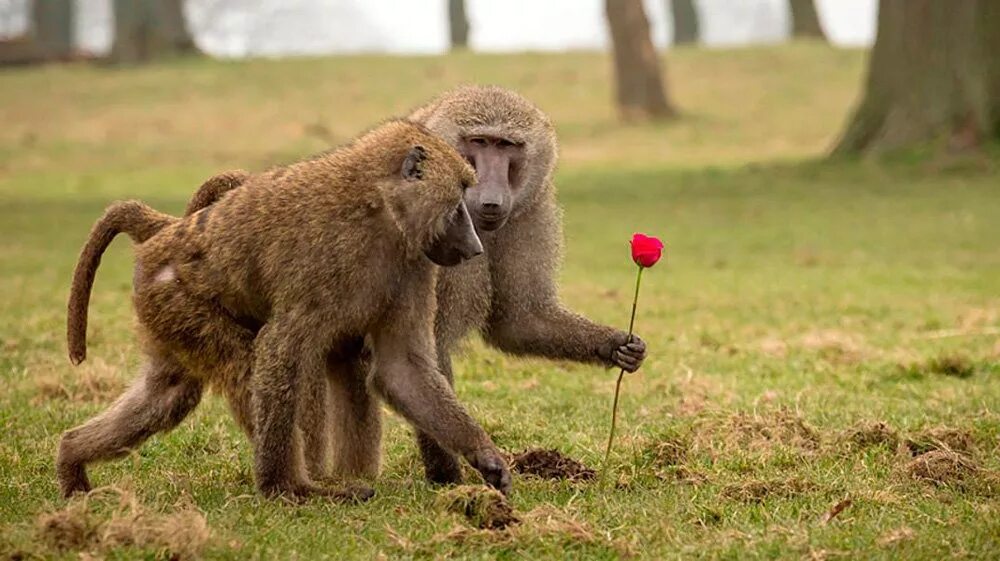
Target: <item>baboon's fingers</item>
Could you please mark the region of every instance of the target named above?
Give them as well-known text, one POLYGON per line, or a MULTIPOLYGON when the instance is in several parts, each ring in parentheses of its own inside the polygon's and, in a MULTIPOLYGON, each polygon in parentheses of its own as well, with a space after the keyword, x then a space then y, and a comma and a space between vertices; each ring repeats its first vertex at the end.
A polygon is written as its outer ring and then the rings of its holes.
POLYGON ((469 459, 470 463, 481 475, 486 483, 495 488, 505 495, 509 495, 512 489, 512 481, 510 473, 506 463, 496 450, 488 449, 479 450, 470 455, 469 459))
POLYGON ((636 371, 641 364, 642 360, 634 356, 624 353, 617 349, 613 354, 612 359, 615 365, 631 373, 636 371))

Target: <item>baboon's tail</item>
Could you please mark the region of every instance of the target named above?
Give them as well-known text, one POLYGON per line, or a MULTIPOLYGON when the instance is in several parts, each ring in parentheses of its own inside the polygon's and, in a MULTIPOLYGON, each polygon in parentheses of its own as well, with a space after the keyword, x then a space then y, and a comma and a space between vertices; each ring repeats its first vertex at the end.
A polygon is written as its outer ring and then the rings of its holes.
POLYGON ((129 235, 136 243, 142 243, 157 233, 164 227, 177 219, 169 215, 161 213, 138 201, 123 201, 112 204, 95 224, 82 250, 75 269, 68 303, 67 336, 70 360, 74 364, 80 364, 86 357, 86 338, 89 302, 92 288, 103 253, 117 234, 123 232, 129 235))

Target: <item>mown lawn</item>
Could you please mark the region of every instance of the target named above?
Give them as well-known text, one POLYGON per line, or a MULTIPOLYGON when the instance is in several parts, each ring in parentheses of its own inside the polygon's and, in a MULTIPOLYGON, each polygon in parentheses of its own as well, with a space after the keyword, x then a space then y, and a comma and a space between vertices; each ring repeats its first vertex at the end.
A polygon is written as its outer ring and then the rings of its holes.
MULTIPOLYGON (((672 89, 686 116, 677 123, 623 127, 616 124, 609 100, 606 57, 591 54, 396 58, 372 57, 239 62, 181 61, 127 71, 82 66, 0 69, 0 557, 101 558, 388 558, 457 556, 463 558, 996 558, 1000 553, 1000 180, 996 159, 904 158, 889 161, 821 162, 853 103, 863 71, 863 53, 797 45, 738 51, 677 50, 666 56, 672 89), (659 235, 668 241, 668 258, 646 275, 636 326, 652 352, 643 370, 625 380, 618 446, 601 482, 569 483, 517 475, 511 503, 522 523, 504 531, 479 530, 443 508, 439 490, 425 485, 409 429, 388 413, 383 472, 373 501, 353 507, 314 501, 298 506, 262 500, 253 493, 250 448, 214 395, 173 433, 156 437, 129 458, 91 469, 95 484, 115 486, 68 504, 57 496, 52 462, 59 433, 104 408, 131 378, 139 360, 130 328, 131 253, 126 242, 115 243, 102 263, 91 308, 90 359, 71 368, 64 344, 65 299, 75 256, 93 221, 113 199, 137 197, 176 213, 204 177, 232 166, 255 170, 321 150, 392 114, 399 114, 449 85, 471 81, 498 83, 521 90, 551 114, 559 130, 563 158, 557 183, 565 210, 566 255, 561 280, 565 302, 598 321, 626 326, 634 272, 625 245, 633 230, 659 235)), ((502 448, 514 452, 537 446, 554 448, 599 469, 616 372, 578 365, 506 357, 473 340, 457 363, 458 393, 502 448)))

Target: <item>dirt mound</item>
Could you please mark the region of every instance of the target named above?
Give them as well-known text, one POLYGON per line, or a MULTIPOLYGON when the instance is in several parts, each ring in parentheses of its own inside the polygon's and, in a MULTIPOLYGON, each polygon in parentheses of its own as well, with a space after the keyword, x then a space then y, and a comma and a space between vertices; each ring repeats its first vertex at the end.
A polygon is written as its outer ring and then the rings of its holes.
POLYGON ((500 530, 519 523, 520 519, 516 515, 504 496, 497 490, 484 486, 463 485, 445 491, 438 495, 437 502, 440 508, 464 516, 474 526, 479 529, 500 530))
POLYGON ((816 484, 802 479, 792 478, 786 479, 754 480, 738 484, 729 485, 723 488, 722 495, 728 498, 748 503, 758 503, 772 497, 785 498, 797 496, 817 489, 816 484))
POLYGON ((546 479, 578 481, 584 481, 593 480, 596 476, 595 470, 576 460, 564 455, 556 449, 531 449, 512 456, 511 461, 513 470, 519 473, 535 476, 546 479))

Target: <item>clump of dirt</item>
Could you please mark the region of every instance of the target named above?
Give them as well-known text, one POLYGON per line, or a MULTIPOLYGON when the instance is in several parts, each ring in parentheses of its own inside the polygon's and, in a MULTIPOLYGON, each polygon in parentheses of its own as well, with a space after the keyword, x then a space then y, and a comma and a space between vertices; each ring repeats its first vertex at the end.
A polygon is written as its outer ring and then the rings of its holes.
POLYGON ((488 530, 500 530, 519 523, 520 519, 516 515, 504 496, 497 490, 484 486, 463 485, 445 491, 438 495, 437 502, 440 508, 463 516, 476 528, 488 530))
POLYGON ((903 469, 912 478, 931 482, 936 485, 963 485, 980 473, 981 469, 973 460, 963 455, 950 450, 940 449, 921 454, 906 464, 903 469))
POLYGON ((518 454, 513 455, 511 459, 512 469, 519 473, 535 476, 546 479, 578 481, 586 481, 593 480, 596 476, 595 470, 578 461, 563 454, 555 449, 530 449, 518 454))
POLYGON ((901 369, 906 373, 916 376, 922 376, 926 374, 934 374, 965 379, 973 376, 977 370, 978 364, 967 356, 963 354, 952 354, 939 355, 922 362, 916 362, 900 365, 901 369))
POLYGON ((842 439, 851 449, 860 450, 878 446, 884 446, 891 450, 897 449, 900 438, 896 430, 884 422, 880 421, 860 422, 843 433, 842 439))
POLYGON ((809 481, 797 478, 784 479, 754 480, 738 484, 732 484, 723 488, 722 495, 728 498, 748 503, 759 503, 768 498, 785 498, 797 496, 817 489, 816 485, 809 481))
POLYGON ((197 558, 209 539, 211 534, 204 516, 189 503, 180 503, 175 512, 164 514, 153 512, 144 507, 131 492, 114 488, 102 488, 72 502, 66 508, 38 516, 36 531, 41 541, 59 550, 68 551, 91 551, 106 552, 119 547, 130 546, 163 550, 169 558, 180 560, 197 558), (110 500, 116 497, 118 501, 107 514, 110 500))
POLYGON ((919 456, 934 451, 942 450, 955 452, 966 455, 972 455, 975 451, 975 441, 970 430, 947 427, 933 427, 910 435, 904 442, 907 451, 913 456, 919 456))

